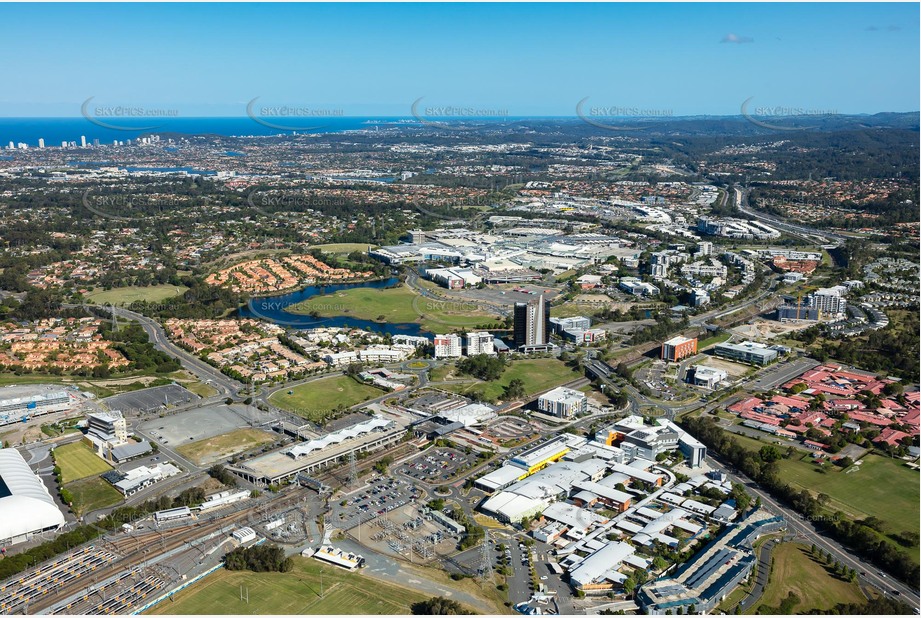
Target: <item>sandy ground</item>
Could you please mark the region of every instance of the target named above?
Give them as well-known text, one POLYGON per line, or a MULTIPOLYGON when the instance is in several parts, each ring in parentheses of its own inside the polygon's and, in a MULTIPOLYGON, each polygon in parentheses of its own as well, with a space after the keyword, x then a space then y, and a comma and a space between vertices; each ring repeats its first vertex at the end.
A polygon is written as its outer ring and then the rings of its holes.
POLYGON ((742 337, 751 338, 771 339, 780 336, 784 336, 792 332, 804 329, 816 324, 812 322, 796 323, 781 323, 777 321, 769 320, 757 320, 752 323, 732 328, 730 331, 742 337))

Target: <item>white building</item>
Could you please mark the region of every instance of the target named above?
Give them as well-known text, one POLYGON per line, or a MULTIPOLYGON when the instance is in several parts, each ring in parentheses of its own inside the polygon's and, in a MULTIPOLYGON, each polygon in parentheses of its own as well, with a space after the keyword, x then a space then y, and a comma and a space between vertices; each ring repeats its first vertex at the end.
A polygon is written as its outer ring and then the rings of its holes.
POLYGON ((541 395, 538 399, 538 408, 543 412, 562 418, 570 418, 577 415, 585 413, 587 409, 587 398, 585 394, 579 391, 563 387, 559 387, 541 395))
POLYGON ((20 453, 15 448, 0 449, 0 485, 6 491, 0 492, 0 544, 5 546, 30 540, 34 534, 48 530, 56 530, 65 523, 64 517, 42 481, 33 472, 20 453))
POLYGON ((246 543, 256 539, 256 533, 252 528, 248 527, 242 527, 232 532, 231 536, 242 545, 246 543))
POLYGON ((449 358, 460 357, 462 354, 462 346, 460 336, 453 334, 448 334, 444 335, 436 335, 434 341, 435 353, 434 351, 435 358, 449 358))
POLYGON ((711 300, 711 298, 707 291, 701 288, 693 289, 691 298, 693 306, 697 307, 709 304, 711 300))
POLYGON ((823 315, 828 315, 835 316, 844 314, 846 309, 847 303, 843 296, 841 287, 837 286, 832 288, 821 288, 812 293, 808 298, 809 307, 819 309, 823 315))
POLYGON ((120 411, 115 410, 110 412, 100 412, 87 415, 88 427, 87 436, 95 442, 106 443, 119 444, 127 442, 128 438, 126 421, 120 411))
POLYGON ((699 366, 694 366, 688 374, 688 382, 697 386, 703 386, 707 388, 713 389, 721 383, 728 379, 728 373, 724 370, 701 365, 699 366))
POLYGON ((415 347, 425 346, 429 345, 430 341, 427 337, 422 336, 400 335, 393 335, 391 339, 394 344, 399 345, 411 345, 415 347))
POLYGON ((495 355, 494 336, 486 331, 469 333, 466 335, 467 345, 467 355, 471 356, 479 354, 495 355))

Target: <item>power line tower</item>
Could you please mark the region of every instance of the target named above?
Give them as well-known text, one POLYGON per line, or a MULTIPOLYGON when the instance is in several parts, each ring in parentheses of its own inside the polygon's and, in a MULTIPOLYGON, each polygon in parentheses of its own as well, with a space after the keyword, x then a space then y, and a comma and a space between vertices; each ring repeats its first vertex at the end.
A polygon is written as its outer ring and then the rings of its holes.
POLYGON ((487 578, 491 575, 492 563, 489 548, 489 529, 484 526, 484 533, 483 542, 481 550, 481 563, 479 569, 479 575, 483 578, 487 578))
POLYGON ((357 464, 356 460, 355 451, 353 450, 349 452, 349 484, 350 488, 354 489, 357 485, 358 481, 357 464))

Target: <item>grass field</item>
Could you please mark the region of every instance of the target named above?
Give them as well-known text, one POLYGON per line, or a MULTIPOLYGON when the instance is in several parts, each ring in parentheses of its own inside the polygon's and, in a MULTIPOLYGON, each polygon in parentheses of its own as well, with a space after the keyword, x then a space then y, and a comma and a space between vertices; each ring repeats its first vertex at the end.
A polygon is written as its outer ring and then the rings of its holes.
POLYGON ((269 432, 249 428, 245 428, 221 435, 183 445, 175 450, 198 465, 205 465, 249 450, 274 441, 275 437, 269 432))
POLYGON ((705 339, 699 340, 698 345, 698 351, 701 351, 705 348, 712 345, 725 342, 731 337, 731 333, 726 333, 724 332, 705 339))
POLYGON ((280 390, 269 398, 269 403, 315 422, 322 422, 329 414, 340 406, 349 407, 370 399, 381 396, 384 392, 374 387, 361 384, 351 377, 345 376, 338 376, 313 381, 293 388, 280 390))
POLYGON ((898 460, 871 454, 861 459, 860 467, 846 470, 834 467, 823 473, 818 471, 818 467, 810 462, 808 457, 781 460, 781 471, 784 479, 793 484, 816 493, 824 493, 830 497, 829 508, 842 511, 853 518, 862 518, 872 515, 886 522, 886 532, 919 531, 919 501, 921 497, 919 490, 918 473, 906 467, 898 460))
POLYGON ((453 364, 447 364, 432 368, 429 372, 429 380, 433 382, 438 382, 443 381, 449 377, 456 369, 453 364))
POLYGON ((777 608, 790 591, 801 600, 793 609, 793 613, 804 613, 810 610, 828 610, 838 603, 862 603, 866 601, 857 584, 839 579, 820 562, 812 558, 808 547, 792 543, 784 543, 774 547, 772 554, 772 569, 768 584, 759 603, 777 608))
POLYGON ((429 595, 371 578, 358 573, 352 573, 306 558, 294 557, 295 567, 289 573, 255 573, 247 571, 229 571, 222 569, 174 596, 173 601, 164 601, 150 611, 154 614, 269 614, 308 615, 329 614, 333 615, 354 614, 410 614, 410 604, 428 599, 429 595), (240 600, 240 585, 248 589, 249 603, 240 600), (323 568, 321 598, 321 570, 323 568))
POLYGON ((331 244, 311 245, 309 249, 317 249, 325 253, 338 254, 347 254, 355 251, 359 251, 363 253, 367 252, 369 248, 375 246, 363 243, 329 243, 331 244))
POLYGON ((442 332, 448 330, 496 323, 500 321, 498 316, 484 311, 474 302, 452 302, 423 297, 407 287, 402 285, 394 288, 378 289, 362 287, 347 289, 333 294, 318 296, 287 308, 291 313, 310 314, 315 313, 321 317, 352 316, 358 319, 392 322, 417 323, 430 332, 442 332))
POLYGON ((462 394, 479 393, 483 399, 493 401, 500 398, 505 387, 514 379, 522 379, 526 393, 532 395, 540 391, 549 389, 561 384, 577 379, 580 375, 562 362, 552 358, 513 361, 505 370, 499 380, 487 383, 479 381, 469 384, 448 384, 441 386, 446 390, 462 394))
POLYGON ((551 317, 562 317, 589 316, 599 309, 600 306, 594 306, 583 303, 579 303, 568 301, 551 307, 551 317))
POLYGON ((86 300, 99 305, 109 304, 118 305, 127 305, 136 301, 158 302, 181 294, 189 289, 184 286, 177 286, 165 285, 142 287, 132 286, 105 290, 99 287, 86 295, 86 300))
POLYGON ((191 392, 203 398, 209 397, 217 393, 217 390, 212 386, 196 381, 192 382, 182 383, 182 386, 191 392))
POLYGON ((103 473, 113 468, 94 453, 91 448, 79 440, 78 442, 60 446, 54 448, 54 455, 56 464, 61 470, 62 483, 66 484, 76 480, 103 473))
MULTIPOLYGON (((795 487, 809 490, 814 495, 825 494, 830 498, 826 507, 830 512, 841 511, 849 518, 858 519, 874 516, 885 522, 883 533, 893 534, 905 531, 919 532, 921 490, 919 492, 918 473, 906 467, 898 460, 873 454, 869 454, 862 458, 859 468, 854 466, 845 470, 830 465, 824 473, 814 462, 808 453, 779 461, 782 478, 795 487)), ((733 434, 733 438, 744 448, 757 451, 765 444, 774 443, 777 439, 768 437, 763 442, 750 437, 733 434)), ((915 561, 919 560, 918 545, 906 549, 906 553, 915 561)), ((784 451, 787 447, 782 443, 777 447, 784 451)))
POLYGON ((66 484, 65 488, 73 495, 73 509, 77 515, 81 516, 94 510, 118 504, 123 500, 122 494, 106 481, 99 477, 93 477, 83 479, 66 484))

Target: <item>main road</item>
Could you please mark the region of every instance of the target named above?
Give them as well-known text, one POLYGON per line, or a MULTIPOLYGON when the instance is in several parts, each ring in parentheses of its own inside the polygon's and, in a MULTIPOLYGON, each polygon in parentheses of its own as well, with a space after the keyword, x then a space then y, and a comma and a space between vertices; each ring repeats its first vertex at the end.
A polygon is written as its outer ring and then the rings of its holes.
MULTIPOLYGON (((218 389, 222 395, 231 396, 237 395, 240 389, 244 388, 243 384, 231 378, 205 362, 172 343, 159 323, 154 320, 143 315, 124 308, 111 305, 107 305, 110 312, 114 312, 116 316, 138 322, 148 335, 155 348, 164 352, 177 359, 183 367, 197 376, 201 381, 210 383, 218 389)), ((87 307, 101 307, 98 305, 83 305, 87 307)))
POLYGON ((825 230, 820 230, 802 225, 798 224, 793 224, 779 218, 753 210, 748 204, 748 189, 743 189, 735 188, 735 200, 738 210, 752 218, 757 219, 792 234, 800 236, 805 236, 806 240, 814 240, 816 236, 820 239, 832 239, 839 243, 845 241, 848 237, 838 233, 825 230))

